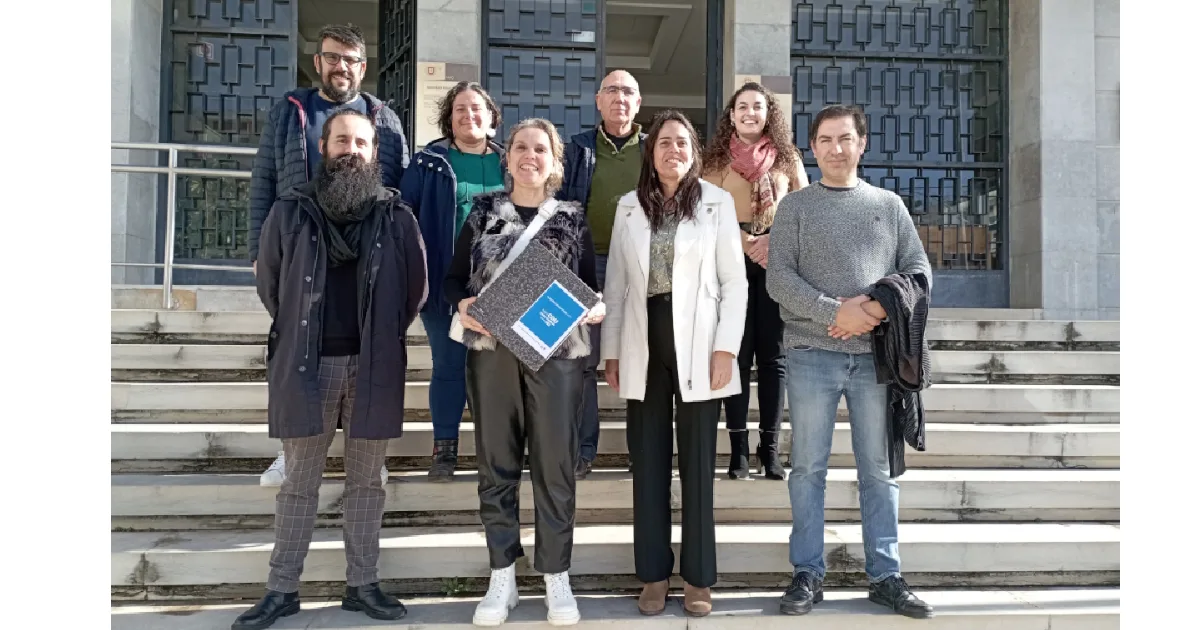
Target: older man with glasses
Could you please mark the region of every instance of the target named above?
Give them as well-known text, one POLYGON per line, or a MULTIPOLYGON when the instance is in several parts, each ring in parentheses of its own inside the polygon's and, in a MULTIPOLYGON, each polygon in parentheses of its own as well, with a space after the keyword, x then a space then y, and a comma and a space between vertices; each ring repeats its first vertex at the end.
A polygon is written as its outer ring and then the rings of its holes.
MULTIPOLYGON (((377 157, 384 187, 398 188, 401 176, 409 161, 409 153, 400 119, 386 104, 371 94, 359 90, 367 68, 366 45, 361 30, 352 25, 327 25, 318 35, 318 50, 312 59, 321 80, 320 88, 299 88, 290 92, 272 107, 262 131, 259 148, 254 161, 250 190, 250 229, 248 237, 249 256, 256 273, 259 254, 259 239, 262 227, 275 200, 290 189, 307 184, 315 179, 322 161, 319 144, 324 123, 336 110, 351 109, 368 116, 377 130, 377 157)), ((286 477, 285 455, 281 450, 277 458, 260 477, 262 486, 280 486, 286 477)), ((384 466, 379 472, 386 483, 388 473, 384 466)))
MULTIPOLYGON (((597 127, 574 135, 566 148, 564 183, 557 196, 562 200, 578 202, 584 206, 595 247, 598 282, 603 287, 609 246, 618 201, 625 194, 635 189, 639 179, 645 135, 634 120, 640 110, 641 98, 638 82, 626 70, 616 70, 604 77, 596 96, 596 103, 603 122, 597 127)), ((579 421, 580 449, 574 474, 581 481, 589 474, 597 452, 599 430, 597 369, 600 356, 600 326, 592 326, 591 354, 585 366, 584 403, 579 421)))

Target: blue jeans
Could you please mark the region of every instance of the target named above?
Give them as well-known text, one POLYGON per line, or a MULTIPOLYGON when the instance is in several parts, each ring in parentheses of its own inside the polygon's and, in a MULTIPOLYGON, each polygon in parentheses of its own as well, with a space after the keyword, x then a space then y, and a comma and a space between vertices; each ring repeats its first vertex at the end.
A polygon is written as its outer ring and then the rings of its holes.
POLYGON ((899 484, 890 477, 887 443, 887 386, 877 383, 872 353, 853 355, 807 347, 787 349, 787 388, 792 430, 791 472, 788 482, 793 524, 789 547, 789 557, 795 572, 806 571, 821 579, 825 577, 824 528, 826 478, 839 400, 845 394, 850 420, 852 447, 856 462, 866 573, 871 583, 901 574, 898 544, 899 484))
MULTIPOLYGON (((592 351, 585 364, 584 373, 584 402, 579 420, 579 455, 580 459, 590 462, 596 458, 600 430, 598 412, 598 378, 597 371, 600 360, 601 325, 589 326, 592 351)), ((598 283, 603 291, 606 274, 607 255, 596 255, 596 270, 598 283)))
POLYGON ((459 430, 466 401, 465 365, 467 352, 466 347, 450 338, 449 332, 452 316, 448 314, 422 312, 421 317, 431 350, 433 367, 429 393, 429 404, 435 440, 455 440, 459 438, 459 430))

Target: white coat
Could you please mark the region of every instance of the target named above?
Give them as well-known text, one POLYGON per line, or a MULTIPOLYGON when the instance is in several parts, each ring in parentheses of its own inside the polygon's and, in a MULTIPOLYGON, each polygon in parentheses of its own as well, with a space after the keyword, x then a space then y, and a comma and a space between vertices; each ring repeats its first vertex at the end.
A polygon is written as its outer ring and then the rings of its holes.
MULTIPOLYGON (((723 398, 739 394, 742 390, 736 359, 743 338, 748 296, 748 285, 739 228, 732 195, 717 186, 701 181, 702 196, 693 220, 681 222, 676 232, 672 280, 672 307, 679 388, 684 403, 723 398), (710 389, 711 358, 714 351, 724 351, 734 355, 731 381, 717 392, 710 389)), ((647 292, 651 235, 650 223, 634 191, 623 196, 618 203, 607 262, 604 298, 606 317, 601 326, 601 360, 619 359, 619 396, 624 399, 644 400, 647 380, 648 355, 647 292)))

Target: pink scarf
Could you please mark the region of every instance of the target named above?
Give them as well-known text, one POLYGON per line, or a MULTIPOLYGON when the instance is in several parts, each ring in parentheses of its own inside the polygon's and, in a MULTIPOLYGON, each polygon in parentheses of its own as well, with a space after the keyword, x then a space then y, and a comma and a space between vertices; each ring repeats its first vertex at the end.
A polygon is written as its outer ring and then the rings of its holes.
POLYGON ((734 132, 730 138, 731 169, 751 184, 751 200, 752 234, 759 234, 771 225, 777 205, 777 198, 774 183, 770 176, 777 154, 776 149, 765 134, 756 142, 750 145, 743 143, 734 132))

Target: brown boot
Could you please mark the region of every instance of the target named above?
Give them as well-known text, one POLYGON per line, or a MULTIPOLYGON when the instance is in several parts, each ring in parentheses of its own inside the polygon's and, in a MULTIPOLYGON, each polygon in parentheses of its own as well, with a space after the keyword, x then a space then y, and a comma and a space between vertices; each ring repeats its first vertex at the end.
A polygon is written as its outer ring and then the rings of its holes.
POLYGON ((706 616, 712 611, 712 605, 711 590, 708 588, 699 588, 685 583, 684 592, 684 606, 686 614, 693 617, 701 617, 706 616))
POLYGON ((638 608, 640 613, 644 615, 651 616, 661 614, 665 609, 669 586, 667 579, 659 582, 645 584, 638 600, 638 608))

